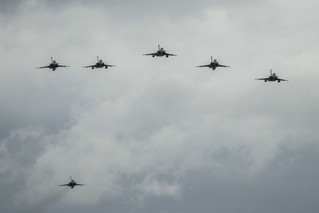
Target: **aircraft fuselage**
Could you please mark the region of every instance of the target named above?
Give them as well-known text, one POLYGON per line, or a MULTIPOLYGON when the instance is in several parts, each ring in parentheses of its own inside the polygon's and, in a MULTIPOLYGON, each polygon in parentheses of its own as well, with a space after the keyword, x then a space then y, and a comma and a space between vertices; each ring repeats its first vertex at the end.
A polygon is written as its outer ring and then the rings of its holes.
POLYGON ((273 74, 270 76, 269 77, 267 80, 268 81, 276 81, 280 82, 280 81, 276 75, 277 74, 273 74))
POLYGON ((49 66, 50 70, 51 68, 54 72, 57 67, 58 67, 58 63, 54 62, 50 64, 49 66))
POLYGON ((219 66, 219 64, 215 62, 212 62, 209 67, 210 68, 214 70, 219 66))
POLYGON ((68 186, 72 188, 74 188, 75 185, 76 187, 76 182, 72 180, 72 181, 68 183, 68 186))
POLYGON ((161 50, 157 51, 155 55, 159 57, 166 56, 167 56, 165 51, 164 50, 161 50))
POLYGON ((92 69, 97 68, 101 68, 105 67, 106 70, 108 68, 108 64, 107 66, 102 60, 99 60, 93 67, 92 65, 92 69))
POLYGON ((106 65, 102 62, 99 62, 95 64, 95 68, 102 68, 106 65))

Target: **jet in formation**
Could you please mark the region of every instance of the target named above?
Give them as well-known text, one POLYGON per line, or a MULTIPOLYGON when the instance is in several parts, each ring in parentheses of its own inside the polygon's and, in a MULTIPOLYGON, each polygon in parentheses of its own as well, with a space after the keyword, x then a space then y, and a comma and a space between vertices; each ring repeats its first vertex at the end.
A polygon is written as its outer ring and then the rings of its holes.
POLYGON ((70 178, 70 182, 66 184, 58 185, 59 186, 68 186, 72 189, 76 186, 84 186, 84 184, 79 184, 75 182, 72 178, 71 176, 70 178))
POLYGON ((213 70, 214 70, 218 67, 230 67, 228 66, 219 64, 219 63, 215 58, 214 61, 212 57, 211 56, 211 61, 210 63, 206 65, 201 65, 196 67, 207 67, 212 69, 213 70))
POLYGON ((278 77, 274 72, 273 74, 271 69, 270 72, 270 76, 266 78, 260 78, 255 80, 264 80, 264 82, 271 81, 277 81, 278 83, 282 81, 289 81, 287 80, 278 78, 278 77))
POLYGON ((59 64, 54 60, 53 59, 51 56, 51 63, 47 66, 38 67, 37 69, 48 68, 53 70, 51 71, 55 71, 57 69, 55 68, 62 67, 70 67, 66 65, 61 65, 59 64))
POLYGON ((112 65, 106 64, 97 56, 97 60, 96 64, 92 65, 85 66, 82 68, 92 68, 90 69, 99 68, 103 68, 103 66, 106 70, 108 67, 113 67, 116 65, 112 65))
POLYGON ((167 53, 162 46, 161 48, 159 44, 158 46, 158 48, 157 52, 153 53, 146 54, 142 54, 147 56, 151 55, 153 57, 157 56, 158 57, 166 56, 167 57, 172 56, 176 56, 178 55, 167 53))

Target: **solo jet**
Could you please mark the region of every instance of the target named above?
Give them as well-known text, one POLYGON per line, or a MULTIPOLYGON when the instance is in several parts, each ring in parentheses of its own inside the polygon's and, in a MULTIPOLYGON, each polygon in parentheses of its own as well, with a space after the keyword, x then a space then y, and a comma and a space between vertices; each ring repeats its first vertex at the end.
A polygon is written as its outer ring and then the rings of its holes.
POLYGON ((271 69, 270 72, 270 76, 267 78, 260 78, 255 80, 264 80, 264 82, 271 81, 277 81, 279 83, 281 81, 289 81, 287 80, 278 78, 278 77, 274 72, 273 74, 271 69))
POLYGON ((113 67, 116 65, 112 65, 106 64, 97 56, 97 60, 96 64, 92 65, 85 66, 82 68, 93 68, 91 69, 98 68, 103 68, 103 66, 106 70, 108 67, 113 67))
POLYGON ((70 178, 70 182, 66 184, 58 185, 59 186, 68 186, 73 189, 74 187, 78 185, 79 186, 84 186, 84 184, 79 184, 75 182, 72 178, 71 176, 70 178))
POLYGON ((61 65, 59 64, 54 60, 53 59, 51 56, 51 63, 47 66, 38 67, 37 69, 48 68, 53 70, 51 71, 55 71, 56 68, 61 67, 70 67, 66 65, 61 65))
POLYGON ((197 66, 198 67, 207 67, 212 69, 213 70, 214 70, 218 67, 230 67, 228 66, 219 64, 219 62, 215 59, 213 60, 212 56, 211 58, 211 62, 210 64, 197 66))
POLYGON ((147 56, 150 55, 153 57, 157 56, 158 57, 166 56, 167 57, 172 56, 176 56, 178 55, 168 53, 163 49, 164 48, 159 46, 161 45, 158 45, 158 49, 157 52, 153 53, 146 54, 142 54, 147 56))

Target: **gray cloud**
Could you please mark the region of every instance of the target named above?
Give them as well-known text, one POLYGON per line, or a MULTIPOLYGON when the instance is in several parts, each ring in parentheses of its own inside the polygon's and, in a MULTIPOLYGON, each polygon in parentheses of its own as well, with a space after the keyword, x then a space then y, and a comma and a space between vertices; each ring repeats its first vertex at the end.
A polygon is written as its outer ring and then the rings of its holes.
POLYGON ((2 27, 0 51, 3 71, 0 76, 0 97, 3 101, 1 109, 0 152, 0 190, 7 193, 1 195, 1 205, 6 212, 17 212, 26 205, 26 212, 33 212, 38 203, 43 203, 37 210, 44 212, 103 212, 107 211, 156 212, 192 212, 197 211, 236 212, 300 212, 301 208, 313 213, 317 211, 316 181, 318 172, 314 165, 318 151, 317 121, 318 113, 317 82, 318 52, 315 47, 319 35, 309 20, 316 20, 318 4, 313 1, 288 3, 284 8, 281 3, 254 1, 237 1, 191 2, 169 1, 153 2, 139 1, 134 3, 125 1, 105 2, 45 1, 3 2, 5 10, 18 11, 10 14, 2 10, 2 27), (55 202, 41 202, 60 192, 56 185, 66 182, 71 174, 76 181, 86 183, 86 187, 70 190, 60 199, 48 199, 55 202), (141 55, 157 48, 158 43, 179 56, 174 58, 153 59, 141 55), (214 72, 194 67, 209 61, 211 55, 231 67, 214 72), (97 56, 118 66, 109 70, 85 70, 80 67, 94 62, 97 56), (48 63, 50 56, 72 67, 54 72, 34 68, 48 63), (267 75, 271 68, 280 76, 290 80, 283 83, 267 84, 253 80, 267 75))
POLYGON ((127 0, 115 1, 106 1, 96 0, 88 2, 86 1, 73 1, 75 0, 63 1, 60 0, 56 1, 39 0, 7 1, 5 0, 1 2, 3 11, 10 11, 22 9, 39 7, 39 5, 55 9, 60 9, 64 7, 72 6, 77 5, 82 5, 88 7, 94 5, 99 7, 108 8, 112 11, 118 16, 127 17, 140 17, 152 15, 156 16, 165 14, 173 17, 176 16, 195 13, 204 8, 219 7, 235 7, 251 5, 255 5, 254 1, 226 1, 216 0, 212 1, 202 0, 198 1, 195 3, 192 1, 187 1, 181 2, 177 0, 170 1, 166 0, 160 1, 149 1, 143 0, 132 2, 127 0))

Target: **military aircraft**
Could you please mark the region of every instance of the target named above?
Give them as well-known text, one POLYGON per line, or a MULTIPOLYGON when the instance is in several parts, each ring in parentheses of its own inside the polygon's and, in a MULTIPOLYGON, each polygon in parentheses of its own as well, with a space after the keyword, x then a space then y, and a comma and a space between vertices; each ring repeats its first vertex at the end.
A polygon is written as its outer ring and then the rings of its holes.
POLYGON ((211 62, 210 64, 197 66, 198 67, 207 67, 212 69, 213 70, 214 70, 218 67, 230 67, 228 66, 219 64, 219 63, 215 58, 214 61, 211 55, 211 62))
POLYGON ((178 55, 168 53, 163 49, 164 48, 159 46, 161 45, 158 45, 158 48, 157 52, 153 53, 146 54, 142 54, 147 56, 151 55, 153 57, 157 56, 158 57, 166 56, 167 57, 172 56, 176 56, 178 55))
POLYGON ((54 60, 53 59, 51 56, 51 63, 47 66, 38 67, 37 69, 48 68, 53 70, 51 71, 55 71, 56 68, 61 67, 70 67, 66 65, 61 65, 59 64, 54 60))
POLYGON ((79 184, 75 182, 72 178, 71 176, 70 178, 70 182, 66 184, 58 185, 59 186, 68 186, 73 189, 75 185, 76 187, 77 185, 80 186, 84 186, 84 184, 79 184))
POLYGON ((271 69, 270 72, 270 76, 267 78, 260 78, 255 80, 264 80, 264 82, 271 81, 277 81, 279 83, 281 81, 289 81, 287 80, 278 78, 278 77, 274 72, 273 74, 271 69))
POLYGON ((93 68, 91 69, 98 68, 103 68, 103 66, 106 70, 108 67, 113 67, 116 65, 112 65, 106 64, 97 56, 97 60, 96 64, 92 65, 85 66, 82 68, 93 68))

